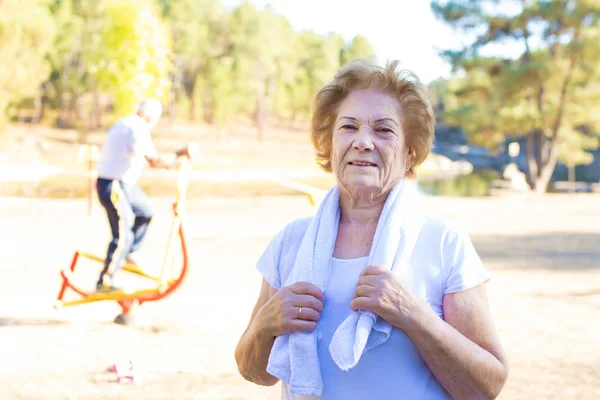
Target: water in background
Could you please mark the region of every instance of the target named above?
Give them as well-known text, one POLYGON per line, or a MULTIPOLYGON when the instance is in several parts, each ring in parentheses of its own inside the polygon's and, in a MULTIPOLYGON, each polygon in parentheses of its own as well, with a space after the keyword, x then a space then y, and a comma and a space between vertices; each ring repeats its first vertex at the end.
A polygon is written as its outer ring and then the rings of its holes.
POLYGON ((489 190, 491 182, 500 178, 499 173, 492 171, 477 171, 467 175, 460 175, 450 179, 426 180, 418 182, 420 190, 427 195, 442 196, 459 196, 463 197, 480 196, 485 196, 489 195, 489 190))

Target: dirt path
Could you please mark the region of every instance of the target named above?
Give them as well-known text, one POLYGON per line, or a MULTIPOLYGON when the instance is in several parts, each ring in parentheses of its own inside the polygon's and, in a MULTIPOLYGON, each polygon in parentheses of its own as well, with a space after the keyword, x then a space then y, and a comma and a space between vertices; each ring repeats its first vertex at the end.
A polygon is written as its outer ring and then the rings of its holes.
MULTIPOLYGON (((100 212, 86 218, 86 201, 0 198, 2 261, 0 265, 0 382, 0 399, 278 399, 279 387, 263 388, 247 383, 238 375, 233 357, 234 345, 246 325, 261 279, 252 266, 272 236, 288 220, 311 212, 307 200, 302 197, 215 199, 190 201, 186 221, 193 265, 189 279, 181 290, 163 302, 144 305, 141 311, 147 322, 141 328, 126 328, 110 323, 119 310, 112 304, 97 304, 54 311, 51 306, 59 285, 58 271, 67 265, 75 247, 102 254, 109 229, 100 212), (116 361, 132 359, 145 378, 140 385, 116 384, 105 369, 116 361)), ((600 399, 600 196, 551 196, 472 199, 431 198, 427 201, 433 214, 458 222, 471 232, 475 245, 494 277, 488 286, 493 313, 511 361, 511 377, 500 399, 600 399)), ((169 220, 169 199, 153 199, 157 216, 153 223, 144 259, 149 267, 160 264, 169 220)), ((97 270, 91 269, 87 277, 91 285, 97 270)))

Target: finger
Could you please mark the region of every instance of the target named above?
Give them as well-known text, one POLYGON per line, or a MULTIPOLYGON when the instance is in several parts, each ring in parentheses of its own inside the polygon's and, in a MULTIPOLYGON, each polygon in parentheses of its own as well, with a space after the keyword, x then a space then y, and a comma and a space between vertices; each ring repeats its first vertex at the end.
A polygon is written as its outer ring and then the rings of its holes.
POLYGON ((315 330, 316 329, 317 323, 314 321, 295 320, 293 324, 293 330, 299 332, 311 332, 315 330))
POLYGON ((297 295, 294 301, 293 305, 299 307, 312 308, 318 312, 322 312, 323 308, 323 302, 319 299, 311 295, 297 295))
POLYGON ((360 285, 356 287, 356 289, 354 295, 355 298, 362 297, 367 297, 371 298, 375 294, 376 290, 377 289, 372 286, 362 285, 360 285))
POLYGON ((360 275, 361 277, 363 276, 376 275, 380 275, 387 270, 386 268, 379 266, 370 265, 365 268, 360 275))
POLYGON ((315 321, 315 322, 320 320, 320 312, 317 311, 309 307, 298 307, 296 313, 296 319, 300 320, 309 321, 315 321))
POLYGON ((323 294, 319 288, 315 285, 309 282, 297 282, 289 286, 293 293, 301 295, 308 294, 313 296, 322 301, 323 301, 323 294))
POLYGON ((357 286, 361 285, 372 286, 377 286, 379 281, 378 277, 374 275, 366 275, 364 276, 360 276, 358 282, 357 281, 357 286))
POLYGON ((294 332, 311 332, 315 330, 318 324, 314 321, 305 321, 301 319, 294 319, 287 324, 285 329, 282 332, 283 335, 294 332))
POLYGON ((350 308, 354 311, 360 310, 361 309, 368 310, 372 310, 373 302, 372 298, 366 297, 357 297, 352 300, 350 304, 350 308))

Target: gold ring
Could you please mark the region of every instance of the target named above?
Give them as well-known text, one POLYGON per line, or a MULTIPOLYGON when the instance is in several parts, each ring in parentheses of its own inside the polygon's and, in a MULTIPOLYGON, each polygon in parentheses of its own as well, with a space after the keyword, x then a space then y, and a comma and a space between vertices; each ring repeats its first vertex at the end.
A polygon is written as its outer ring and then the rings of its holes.
POLYGON ((301 319, 302 309, 302 307, 299 307, 298 316, 297 320, 298 319, 301 319))

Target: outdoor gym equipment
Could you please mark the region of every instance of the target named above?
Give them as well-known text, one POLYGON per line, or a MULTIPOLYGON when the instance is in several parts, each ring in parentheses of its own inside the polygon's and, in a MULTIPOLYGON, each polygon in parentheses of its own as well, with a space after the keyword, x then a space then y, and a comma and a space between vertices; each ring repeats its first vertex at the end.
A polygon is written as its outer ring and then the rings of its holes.
POLYGON ((128 291, 124 289, 110 292, 94 292, 85 290, 75 282, 74 272, 78 262, 81 257, 102 263, 104 263, 104 258, 93 255, 83 251, 76 250, 69 268, 63 269, 60 274, 62 279, 62 284, 55 303, 55 309, 101 301, 116 301, 120 306, 123 312, 116 317, 114 322, 124 324, 130 323, 131 313, 134 308, 146 302, 158 301, 173 293, 181 286, 189 271, 189 263, 186 240, 183 224, 183 210, 188 187, 191 164, 185 157, 179 168, 176 199, 172 209, 174 213, 160 275, 153 275, 146 272, 136 265, 130 264, 123 265, 122 270, 144 277, 152 281, 152 286, 144 289, 128 291), (181 249, 181 268, 177 271, 175 263, 176 254, 175 249, 179 245, 181 249), (74 300, 64 300, 64 296, 68 287, 80 297, 74 300))
POLYGON ((327 191, 322 189, 301 183, 291 180, 283 178, 272 178, 271 181, 280 185, 287 188, 295 190, 304 194, 308 199, 312 207, 318 206, 323 199, 327 193, 327 191))

